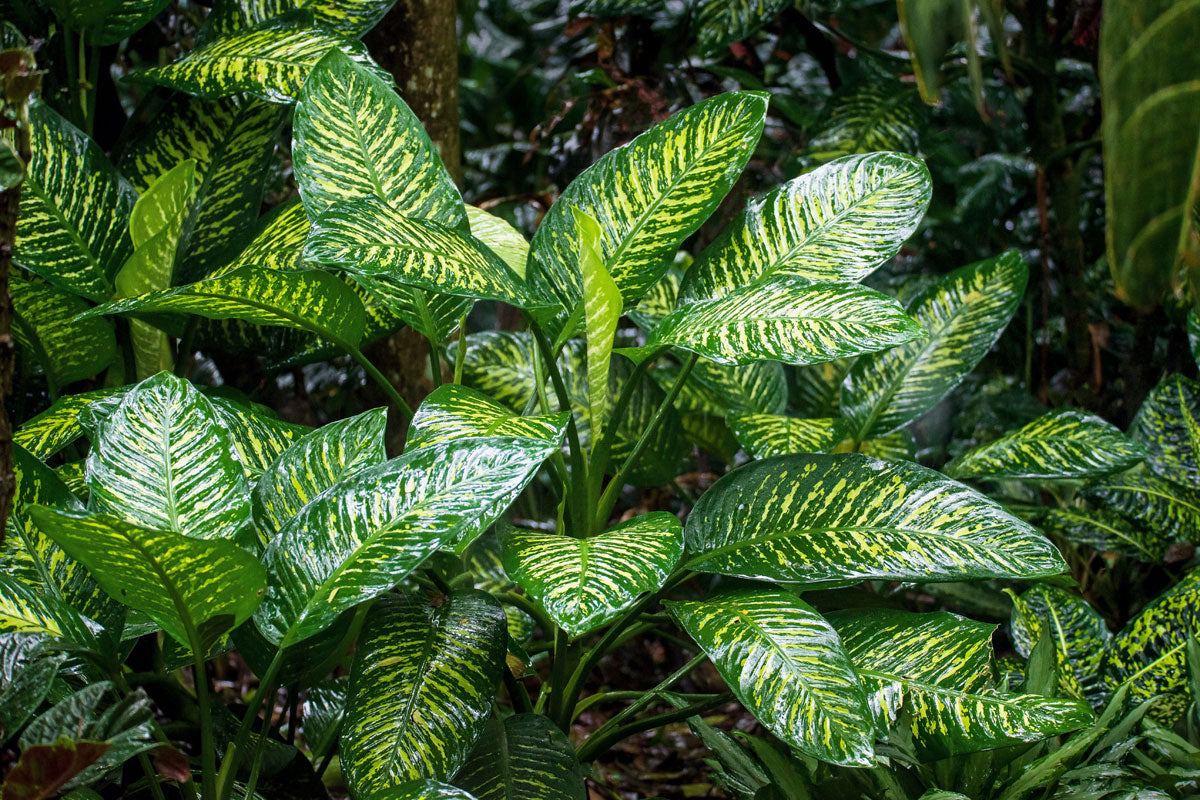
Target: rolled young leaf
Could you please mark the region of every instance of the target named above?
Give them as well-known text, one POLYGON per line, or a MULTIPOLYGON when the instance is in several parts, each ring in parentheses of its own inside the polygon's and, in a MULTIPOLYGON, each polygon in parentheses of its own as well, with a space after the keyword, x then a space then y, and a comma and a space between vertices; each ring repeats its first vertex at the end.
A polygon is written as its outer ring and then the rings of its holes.
POLYGON ((668 611, 706 653, 740 702, 764 725, 787 744, 814 758, 844 766, 867 766, 873 763, 873 736, 866 696, 836 632, 819 614, 792 593, 764 587, 725 589, 701 601, 667 601, 668 611))
POLYGON ((684 531, 690 569, 755 579, 805 583, 838 580, 880 579, 929 581, 995 577, 1029 578, 1062 572, 1067 568, 1057 549, 1031 526, 1007 513, 999 504, 961 484, 917 464, 884 462, 858 454, 782 456, 753 462, 722 477, 698 500, 689 517, 684 531))
POLYGON ((587 793, 582 770, 570 740, 544 715, 532 713, 518 713, 501 720, 495 713, 490 716, 474 750, 454 779, 455 784, 467 790, 478 800, 585 800, 587 793))
POLYGON ((587 403, 590 432, 593 441, 600 439, 609 405, 609 374, 613 345, 613 340, 623 305, 620 291, 605 266, 600 247, 602 233, 597 222, 585 213, 573 208, 574 224, 580 238, 578 246, 584 293, 584 319, 586 350, 587 390, 587 403))

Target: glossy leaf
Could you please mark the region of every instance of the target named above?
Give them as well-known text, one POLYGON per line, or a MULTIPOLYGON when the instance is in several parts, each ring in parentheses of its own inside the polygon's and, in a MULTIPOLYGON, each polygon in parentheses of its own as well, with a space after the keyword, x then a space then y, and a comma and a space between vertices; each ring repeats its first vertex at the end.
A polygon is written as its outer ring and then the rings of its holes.
POLYGON ((529 713, 512 714, 502 721, 494 714, 489 717, 482 735, 467 761, 455 777, 454 782, 479 800, 584 800, 587 796, 582 770, 569 739, 544 715, 529 713))
POLYGON ((423 779, 406 783, 394 788, 375 793, 371 796, 377 800, 478 800, 467 792, 444 783, 423 779))
POLYGON ((654 329, 647 342, 648 346, 676 345, 722 364, 743 364, 757 360, 776 360, 801 366, 881 350, 925 337, 923 328, 906 315, 898 303, 882 294, 861 286, 837 283, 814 283, 797 276, 781 275, 733 290, 719 299, 694 302, 669 315, 654 329))
POLYGON ((1087 545, 1101 551, 1115 551, 1153 562, 1160 561, 1170 543, 1167 535, 1152 524, 1140 523, 1135 525, 1117 514, 1098 509, 1046 508, 1038 513, 1033 521, 1046 531, 1058 533, 1069 541, 1087 545))
POLYGON ((465 209, 469 224, 471 235, 482 242, 506 263, 513 272, 523 280, 525 276, 529 250, 529 243, 519 231, 504 219, 472 205, 466 205, 465 209))
POLYGON ((409 427, 406 443, 406 452, 457 439, 496 436, 508 436, 541 439, 551 443, 561 443, 567 422, 567 412, 540 416, 520 416, 482 393, 461 385, 445 384, 429 394, 416 411, 409 427))
POLYGON ((713 97, 682 111, 605 156, 571 182, 547 214, 532 239, 528 279, 536 294, 560 304, 566 314, 574 311, 582 296, 582 276, 578 267, 577 234, 571 208, 579 209, 597 221, 602 231, 601 246, 606 268, 622 293, 626 307, 632 304, 665 273, 672 253, 711 214, 745 166, 762 132, 767 103, 765 94, 742 92, 713 97))
POLYGON ((505 571, 572 639, 581 636, 611 621, 635 602, 642 593, 657 591, 671 573, 682 554, 682 528, 677 518, 669 512, 653 512, 632 519, 600 534, 584 539, 512 528, 500 532, 505 571))
POLYGON ((761 723, 787 744, 812 757, 844 766, 865 766, 873 763, 873 742, 866 696, 836 633, 820 615, 796 596, 781 590, 766 588, 736 588, 723 590, 701 601, 667 601, 669 612, 707 654, 736 697, 761 723))
POLYGON ((268 640, 286 646, 319 632, 342 611, 391 589, 440 547, 454 548, 460 552, 513 501, 557 445, 534 439, 494 437, 453 441, 420 449, 374 467, 361 470, 323 492, 281 529, 262 557, 270 578, 270 590, 254 620, 268 640))
POLYGON ((410 598, 388 597, 377 601, 369 613, 351 675, 346 726, 341 741, 342 768, 352 794, 370 797, 420 777, 446 781, 460 769, 485 724, 503 668, 506 638, 505 613, 497 600, 482 592, 461 589, 444 598, 440 604, 430 608, 410 598))
POLYGON ((1066 409, 1049 413, 994 441, 972 449, 954 460, 945 470, 947 474, 958 479, 1002 480, 1007 479, 1086 479, 1123 471, 1139 463, 1146 456, 1143 448, 1131 441, 1118 429, 1097 416, 1074 410, 1066 409))
POLYGON ((36 458, 47 459, 84 434, 84 428, 80 421, 80 414, 91 405, 124 392, 123 387, 116 389, 104 389, 61 397, 52 404, 50 408, 24 423, 14 432, 14 442, 27 450, 36 458))
POLYGON ((218 0, 212 14, 216 17, 215 28, 220 34, 265 21, 298 9, 311 13, 315 22, 346 36, 360 36, 375 26, 396 0, 218 0))
POLYGON ((926 761, 1001 746, 1017 741, 1033 741, 1088 725, 1094 720, 1089 707, 1081 702, 999 692, 991 686, 991 636, 995 626, 969 620, 947 612, 917 613, 879 609, 835 612, 829 615, 868 693, 872 714, 882 732, 895 723, 903 705, 918 756, 926 761))
POLYGON ((631 321, 645 332, 649 332, 663 319, 675 310, 681 284, 683 280, 683 274, 679 269, 672 267, 655 283, 647 291, 632 308, 628 309, 626 314, 631 321))
POLYGON ((994 501, 929 469, 908 463, 885 463, 859 454, 784 456, 753 462, 723 477, 701 497, 688 518, 685 533, 690 569, 749 578, 804 583, 863 578, 927 581, 988 577, 1033 577, 1061 572, 1066 568, 1056 548, 1026 523, 1008 514, 994 501))
POLYGON ((1147 396, 1130 427, 1130 436, 1148 450, 1147 465, 1152 471, 1163 478, 1200 489, 1200 384, 1180 375, 1174 375, 1159 383, 1147 396))
POLYGON ((88 305, 78 297, 47 284, 29 281, 14 273, 8 283, 13 305, 12 331, 17 343, 30 361, 40 365, 52 390, 56 392, 66 385, 95 375, 107 368, 117 355, 116 338, 111 325, 103 320, 74 321, 75 317, 88 309, 88 305))
MULTIPOLYGON (((680 410, 701 412, 723 416, 734 414, 784 414, 788 403, 788 387, 783 365, 777 362, 760 361, 738 366, 721 365, 701 358, 695 364, 687 382, 674 403, 680 410)), ((668 391, 673 384, 678 372, 674 367, 655 367, 651 371, 659 385, 668 391)))
POLYGON ((917 93, 910 84, 874 78, 849 84, 830 97, 809 139, 804 155, 806 161, 821 163, 856 154, 868 154, 883 151, 917 154, 919 149, 919 132, 922 121, 917 93))
MULTIPOLYGON (((916 461, 918 453, 916 440, 908 430, 901 429, 877 438, 867 440, 860 443, 857 452, 886 461, 896 461, 901 460, 916 461)), ((834 452, 841 452, 840 446, 834 452)))
POLYGON ((96 626, 73 609, 51 596, 45 596, 33 586, 14 576, 0 574, 0 634, 40 634, 60 639, 66 639, 81 643, 89 643, 96 626))
MULTIPOLYGON (((525 332, 495 331, 485 331, 469 334, 462 368, 464 384, 496 400, 516 413, 523 411, 536 390, 536 381, 533 366, 533 343, 531 335, 525 332)), ((456 347, 449 355, 454 359, 458 357, 456 347)))
POLYGON ((1029 658, 1034 646, 1043 635, 1043 630, 1048 630, 1055 649, 1059 688, 1070 696, 1080 699, 1090 699, 1096 692, 1102 659, 1113 638, 1102 617, 1081 598, 1054 586, 1036 585, 1013 597, 1013 609, 1010 625, 1015 650, 1024 658, 1029 658))
POLYGON ((696 50, 702 55, 714 54, 730 44, 749 37, 790 6, 788 0, 704 0, 698 4, 694 23, 696 32, 696 50))
POLYGON ((857 440, 879 437, 908 424, 932 408, 975 367, 999 337, 1020 304, 1029 272, 1019 254, 1012 252, 953 271, 916 296, 907 307, 908 312, 928 333, 928 338, 856 361, 843 383, 841 410, 854 424, 857 440))
POLYGON ((109 749, 108 743, 85 740, 77 742, 65 737, 52 743, 33 745, 22 750, 20 759, 9 772, 3 785, 3 800, 42 800, 59 794, 69 782, 98 762, 109 749))
POLYGON ((587 381, 587 404, 591 434, 595 440, 600 438, 609 404, 609 370, 615 333, 623 305, 621 293, 605 266, 601 249, 602 232, 596 220, 584 213, 573 209, 575 228, 580 238, 578 245, 583 286, 587 381))
POLYGON ((65 654, 54 652, 52 647, 48 647, 46 637, 32 633, 2 633, 0 637, 0 736, 6 737, 21 729, 45 699, 56 676, 58 667, 65 658, 65 654))
POLYGON ((231 542, 216 540, 205 541, 166 531, 156 531, 131 525, 115 517, 38 508, 31 513, 42 530, 76 560, 84 564, 103 589, 116 600, 149 616, 179 643, 188 648, 202 628, 209 637, 232 628, 249 618, 260 602, 265 590, 265 573, 254 557, 231 542))
POLYGON ((844 158, 804 174, 749 202, 745 211, 703 252, 687 273, 680 291, 682 304, 723 296, 751 282, 775 275, 796 275, 816 281, 859 281, 895 255, 904 241, 912 234, 929 204, 931 189, 929 173, 919 159, 895 153, 875 153, 844 158))
POLYGON ((91 44, 100 45, 114 44, 131 35, 148 23, 169 4, 169 0, 47 0, 47 4, 63 24, 79 31, 91 44))
POLYGON ((1136 470, 1110 477, 1092 484, 1084 489, 1080 496, 1091 504, 1119 513, 1169 540, 1200 541, 1200 492, 1160 478, 1144 471, 1136 470))
POLYGON ((15 256, 16 263, 60 288, 94 301, 103 301, 112 293, 112 278, 132 251, 127 225, 136 197, 133 187, 119 174, 94 142, 48 107, 37 103, 30 111, 31 160, 22 190, 15 256))
POLYGON ((849 427, 843 419, 801 419, 769 414, 734 415, 728 419, 731 430, 748 455, 758 459, 787 454, 828 452, 845 437, 849 427))
POLYGON ((309 431, 308 427, 284 421, 262 406, 255 404, 248 405, 218 396, 209 396, 209 400, 220 424, 229 431, 236 456, 242 465, 248 480, 255 481, 292 442, 309 431))

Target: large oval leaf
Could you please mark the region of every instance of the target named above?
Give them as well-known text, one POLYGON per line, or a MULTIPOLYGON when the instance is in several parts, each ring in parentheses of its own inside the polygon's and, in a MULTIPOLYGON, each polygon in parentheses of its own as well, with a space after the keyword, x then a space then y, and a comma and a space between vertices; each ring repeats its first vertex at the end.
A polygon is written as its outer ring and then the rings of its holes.
POLYGON ((1018 596, 1013 595, 1013 609, 1010 625, 1014 647, 1022 657, 1028 658, 1046 630, 1055 646, 1059 688, 1071 696, 1080 699, 1098 697, 1101 661, 1113 638, 1104 620, 1085 600, 1058 587, 1036 584, 1018 596))
POLYGON ((769 414, 732 415, 728 420, 731 430, 748 455, 760 459, 779 455, 828 452, 844 438, 849 425, 841 419, 801 419, 769 414))
POLYGON ((246 404, 218 396, 210 396, 209 400, 217 414, 218 420, 230 433, 237 458, 241 462, 249 481, 254 482, 295 439, 311 430, 306 426, 287 422, 279 418, 269 408, 256 404, 246 404))
POLYGON ((1092 478, 1126 470, 1145 458, 1145 451, 1113 425, 1094 415, 1068 409, 1049 413, 994 441, 977 447, 958 457, 945 468, 947 474, 958 479, 1040 479, 1044 480, 1092 478))
POLYGON ((918 755, 926 760, 997 747, 1016 741, 1032 741, 1083 727, 1094 721, 1089 707, 1082 702, 1002 693, 992 688, 991 637, 995 626, 969 620, 944 611, 925 614, 880 609, 830 613, 829 620, 840 635, 855 668, 869 694, 871 710, 882 733, 895 722, 902 706, 907 710, 912 739, 918 755))
POLYGON ((1133 470, 1105 478, 1086 487, 1080 496, 1091 504, 1117 512, 1169 540, 1200 542, 1200 491, 1157 477, 1144 470, 1133 470))
POLYGON ((444 783, 423 779, 406 783, 396 787, 372 794, 373 800, 478 800, 467 792, 444 783))
POLYGON ((374 467, 364 469, 320 494, 282 528, 262 557, 270 578, 270 590, 254 620, 267 639, 285 646, 319 632, 342 611, 389 590, 442 546, 462 550, 514 500, 541 464, 558 446, 541 440, 497 437, 459 440, 426 447, 374 467))
POLYGON ((477 800, 585 800, 587 795, 581 768, 569 739, 545 715, 530 713, 512 714, 502 721, 494 714, 490 716, 482 736, 467 761, 454 779, 455 784, 469 791, 477 800))
POLYGON ((798 275, 816 281, 858 281, 895 255, 904 241, 912 234, 928 206, 931 190, 929 172, 917 158, 895 153, 873 153, 840 159, 794 179, 763 196, 749 201, 745 211, 710 244, 687 272, 680 290, 681 304, 723 296, 754 281, 776 274, 798 275))
POLYGON ((28 281, 15 274, 8 278, 13 307, 12 329, 14 337, 29 362, 41 365, 52 392, 56 394, 67 384, 93 376, 107 368, 117 356, 116 338, 112 327, 107 321, 94 319, 75 321, 75 317, 88 309, 88 304, 77 296, 47 284, 28 281))
POLYGON ((341 764, 350 792, 366 798, 421 777, 445 781, 461 768, 484 726, 503 667, 506 648, 506 624, 504 610, 492 596, 472 589, 452 592, 436 606, 425 606, 414 598, 390 597, 379 599, 369 612, 351 675, 346 723, 341 740, 341 764))
POLYGON ((661 321, 648 338, 647 346, 679 346, 722 364, 743 364, 758 360, 775 360, 798 365, 818 363, 892 347, 925 337, 922 327, 905 313, 897 302, 878 292, 860 286, 837 283, 813 283, 799 276, 781 275, 730 291, 719 299, 700 301, 683 307, 661 321))
POLYGON ((770 588, 730 588, 701 601, 666 602, 669 612, 708 655, 736 697, 761 722, 788 745, 818 759, 845 766, 866 766, 873 763, 873 736, 866 696, 836 632, 819 614, 793 594, 770 588))
POLYGON ((1181 375, 1174 375, 1159 383, 1147 396, 1130 427, 1130 435, 1148 449, 1147 466, 1159 476, 1200 489, 1200 392, 1200 384, 1181 375))
POLYGON ((670 512, 652 512, 635 518, 597 535, 584 539, 511 528, 499 532, 505 571, 555 623, 573 637, 581 636, 609 622, 634 603, 643 592, 652 592, 661 587, 682 555, 682 530, 678 519, 670 512))
POLYGON ((761 134, 768 102, 765 93, 737 92, 710 98, 675 115, 597 161, 567 187, 541 223, 532 240, 528 278, 537 295, 558 303, 567 313, 574 312, 582 296, 582 277, 577 265, 579 240, 571 207, 577 208, 598 222, 602 233, 600 246, 607 268, 629 306, 663 275, 677 246, 706 220, 740 174, 761 134))
POLYGON ((433 391, 417 409, 409 426, 405 447, 407 451, 452 440, 472 437, 507 436, 543 439, 552 443, 561 443, 566 427, 568 412, 538 416, 520 416, 483 394, 462 385, 446 384, 433 391))
POLYGON ((844 381, 841 399, 842 413, 854 422, 856 439, 860 441, 881 436, 905 425, 932 408, 975 367, 991 347, 1015 313, 1024 292, 1029 271, 1018 253, 1014 251, 952 271, 913 299, 907 310, 928 332, 928 339, 857 360, 844 381))
POLYGON ((697 4, 695 24, 696 38, 696 49, 702 55, 713 55, 728 45, 749 37, 772 20, 785 9, 789 7, 787 0, 704 0, 697 4))
POLYGON ((311 13, 314 22, 339 33, 344 36, 360 36, 375 26, 396 0, 239 0, 235 2, 223 2, 217 3, 206 21, 218 34, 225 34, 243 27, 247 27, 299 9, 311 13))
POLYGON ((783 456, 751 463, 721 478, 696 504, 685 526, 685 540, 692 559, 687 566, 701 571, 759 579, 804 582, 873 578, 928 581, 989 577, 1033 577, 1061 572, 1066 567, 1056 548, 1028 524, 1008 514, 994 501, 929 469, 910 463, 887 463, 858 454, 783 456))
MULTIPOLYGON (((533 343, 531 335, 526 332, 486 331, 467 335, 462 367, 463 383, 485 394, 518 413, 523 412, 536 389, 536 379, 533 367, 533 343)), ((457 370, 457 347, 447 351, 457 370)))

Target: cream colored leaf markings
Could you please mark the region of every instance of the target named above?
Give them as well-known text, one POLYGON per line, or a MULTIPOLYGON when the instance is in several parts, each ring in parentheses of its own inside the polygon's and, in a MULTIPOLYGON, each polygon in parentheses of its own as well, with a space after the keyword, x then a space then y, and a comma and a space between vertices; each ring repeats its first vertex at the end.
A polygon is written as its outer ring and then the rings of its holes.
POLYGON ((467 762, 455 778, 455 783, 469 791, 476 800, 585 800, 587 796, 582 769, 570 740, 547 716, 534 713, 513 714, 502 720, 496 714, 490 715, 486 726, 467 762))
POLYGON ((102 320, 74 320, 90 307, 82 298, 49 284, 25 280, 20 274, 12 274, 8 283, 13 305, 12 333, 25 358, 41 365, 52 391, 57 393, 60 387, 93 376, 107 368, 117 356, 116 336, 110 324, 102 320))
POLYGON ((917 226, 928 205, 931 192, 930 175, 919 159, 895 153, 873 153, 843 158, 805 174, 748 203, 745 211, 703 252, 687 273, 680 291, 681 304, 722 297, 747 284, 777 274, 795 275, 817 281, 858 281, 893 257, 917 226))
POLYGON ((682 528, 677 518, 669 512, 653 512, 633 519, 595 536, 584 539, 510 528, 500 533, 506 573, 562 628, 572 637, 581 636, 609 622, 633 604, 642 593, 656 590, 662 586, 682 555, 682 528))
POLYGON ((808 755, 840 765, 865 766, 873 763, 873 738, 866 696, 835 630, 798 596, 766 587, 723 590, 701 601, 667 603, 670 613, 706 653, 737 698, 777 737, 808 755))
POLYGON ((593 439, 600 439, 609 404, 609 373, 614 337, 623 306, 621 293, 605 266, 600 247, 601 233, 598 223, 591 217, 577 209, 572 209, 576 229, 579 233, 580 269, 583 277, 586 354, 587 398, 588 415, 593 439))
POLYGON ((482 393, 461 385, 447 384, 433 391, 415 412, 406 441, 406 452, 456 439, 476 437, 509 436, 541 439, 557 443, 564 437, 567 418, 566 411, 551 415, 521 416, 482 393))
MULTIPOLYGON (((463 370, 464 384, 498 401, 516 413, 522 413, 535 391, 536 381, 533 366, 533 347, 532 336, 525 332, 486 331, 468 335, 463 370)), ((455 348, 448 353, 453 359, 458 356, 455 348)))
POLYGON ((810 137, 805 155, 806 159, 820 163, 850 155, 886 151, 917 154, 919 146, 920 104, 914 86, 893 80, 883 80, 875 78, 849 85, 833 95, 826 105, 820 121, 810 137))
POLYGON ((1153 524, 1133 523, 1116 513, 1102 509, 1048 508, 1041 510, 1034 521, 1045 530, 1055 532, 1074 542, 1085 544, 1098 550, 1121 552, 1143 560, 1160 561, 1170 543, 1170 536, 1153 524))
POLYGON ((1047 624, 1054 643, 1058 670, 1059 689, 1072 697, 1080 699, 1098 698, 1101 663, 1112 637, 1103 618, 1080 597, 1054 586, 1034 585, 1019 596, 1013 595, 1013 609, 1010 624, 1014 647, 1022 657, 1028 658, 1047 624))
POLYGON ((47 409, 24 423, 14 432, 13 441, 40 459, 47 459, 84 434, 84 429, 79 418, 84 409, 93 403, 123 393, 126 387, 103 389, 60 397, 47 409))
POLYGON ((1106 477, 1087 486, 1079 495, 1091 505, 1115 512, 1133 521, 1136 527, 1149 529, 1150 533, 1159 535, 1168 541, 1200 541, 1200 492, 1183 485, 1163 479, 1146 470, 1135 470, 1118 475, 1106 477))
POLYGON ((481 732, 492 703, 504 660, 506 633, 504 612, 498 601, 483 592, 465 590, 451 593, 436 607, 425 606, 413 598, 390 596, 380 599, 370 610, 351 674, 346 726, 341 741, 342 764, 350 790, 360 796, 373 796, 418 778, 449 780, 465 762, 470 747, 481 732))
POLYGON ((358 37, 374 27, 396 0, 241 0, 237 3, 220 4, 210 12, 208 22, 218 34, 227 34, 235 30, 264 22, 281 15, 298 10, 304 10, 312 13, 314 22, 348 37, 358 37))
POLYGON ((263 411, 219 396, 208 397, 219 420, 231 436, 236 456, 246 472, 248 481, 255 481, 294 440, 311 430, 306 426, 289 423, 263 411))
POLYGON ((639 328, 648 333, 663 319, 675 309, 683 274, 679 269, 672 267, 656 282, 650 287, 633 308, 628 309, 627 315, 639 328))
POLYGON ((701 54, 712 54, 731 43, 747 38, 771 21, 789 6, 787 0, 704 0, 698 4, 694 23, 696 32, 696 47, 701 54))
POLYGON ((812 452, 829 452, 846 434, 848 427, 844 421, 832 418, 820 419, 799 419, 780 415, 764 414, 733 415, 727 419, 731 430, 746 453, 758 459, 781 455, 812 452))
POLYGON ((1200 488, 1200 411, 1200 384, 1181 375, 1172 375, 1161 382, 1150 392, 1140 408, 1130 428, 1130 435, 1148 450, 1147 466, 1156 474, 1163 478, 1194 488, 1200 488))
POLYGON ((524 281, 529 251, 529 243, 517 229, 504 219, 473 205, 466 205, 465 209, 469 224, 471 235, 478 239, 505 262, 517 276, 524 281))
POLYGON ((969 488, 916 464, 884 462, 857 454, 825 455, 779 456, 750 463, 721 478, 696 504, 684 529, 691 569, 747 578, 799 582, 876 578, 903 580, 946 580, 979 577, 1030 577, 1059 573, 1066 568, 1056 548, 1031 526, 1007 513, 999 504, 969 488))
POLYGON ((856 285, 837 283, 813 283, 797 276, 780 275, 732 291, 719 299, 692 303, 671 314, 656 327, 646 343, 651 346, 674 345, 694 352, 721 364, 743 364, 758 360, 775 360, 798 365, 813 364, 892 347, 925 337, 923 329, 895 301, 878 292, 856 285))

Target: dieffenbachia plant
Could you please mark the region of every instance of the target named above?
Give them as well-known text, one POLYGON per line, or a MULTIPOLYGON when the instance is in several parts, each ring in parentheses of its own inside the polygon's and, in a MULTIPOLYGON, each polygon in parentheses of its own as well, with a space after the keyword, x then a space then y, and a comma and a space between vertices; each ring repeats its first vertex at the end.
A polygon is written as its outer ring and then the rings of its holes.
MULTIPOLYGON (((839 158, 751 200, 683 272, 671 266, 682 244, 711 218, 754 154, 768 109, 765 93, 723 93, 680 111, 599 160, 567 186, 528 241, 507 223, 465 204, 431 140, 358 40, 388 2, 286 2, 221 4, 191 52, 141 74, 168 98, 162 114, 135 134, 119 165, 46 104, 33 109, 34 151, 19 228, 17 314, 51 391, 104 372, 94 391, 66 395, 16 431, 19 492, 0 581, 2 735, 26 731, 17 777, 34 797, 80 778, 101 779, 127 758, 139 758, 154 792, 162 791, 146 750, 170 748, 172 732, 141 715, 144 702, 122 664, 135 643, 148 643, 159 670, 193 667, 181 701, 194 704, 199 746, 189 768, 167 771, 204 800, 250 795, 291 757, 299 723, 310 765, 322 772, 335 756, 353 798, 583 799, 589 762, 625 737, 737 700, 791 751, 832 766, 872 769, 899 746, 926 761, 1039 739, 1092 726, 1091 693, 1102 687, 1091 645, 1103 637, 1084 608, 1057 593, 1021 594, 1017 651, 1044 637, 1047 609, 1066 608, 1079 635, 1057 650, 1065 695, 1005 687, 996 671, 989 625, 947 613, 837 609, 834 590, 869 582, 1021 581, 1058 576, 1067 566, 1051 541, 1009 508, 963 481, 1096 480, 1086 491, 1112 497, 1162 479, 1154 465, 1191 445, 1172 417, 1145 415, 1146 447, 1073 411, 1052 415, 957 459, 945 475, 917 464, 908 427, 961 383, 999 337, 1022 298, 1028 270, 1016 252, 959 268, 900 301, 862 283, 916 231, 932 192, 927 168, 915 157, 885 151, 839 158), (310 429, 186 378, 194 351, 265 355, 276 365, 298 365, 346 352, 386 390, 409 427, 404 451, 388 457, 381 409, 310 429), (653 690, 596 694, 589 680, 599 661, 634 634, 664 627, 691 638, 694 657, 653 690), (361 349, 405 324, 429 339, 435 383, 447 358, 455 375, 412 412, 361 349), (671 487, 696 443, 730 469, 681 514, 629 503, 627 486, 671 487), (213 697, 205 664, 236 649, 261 681, 240 722, 213 697), (297 197, 259 218, 264 172, 287 116, 297 197), (487 301, 521 309, 521 330, 466 333, 467 312, 487 301), (672 687, 709 660, 729 691, 686 695, 672 687), (629 703, 580 742, 571 724, 585 707, 629 703), (285 743, 269 725, 279 686, 294 706, 285 743), (104 687, 85 698, 64 694, 57 677, 104 687), (1146 457, 1150 471, 1121 472, 1146 457)), ((1166 662, 1141 665, 1149 622, 1115 638, 1110 670, 1148 681, 1166 662)), ((1176 612, 1187 585, 1144 614, 1176 612)), ((116 2, 131 17, 162 3, 116 2)))

